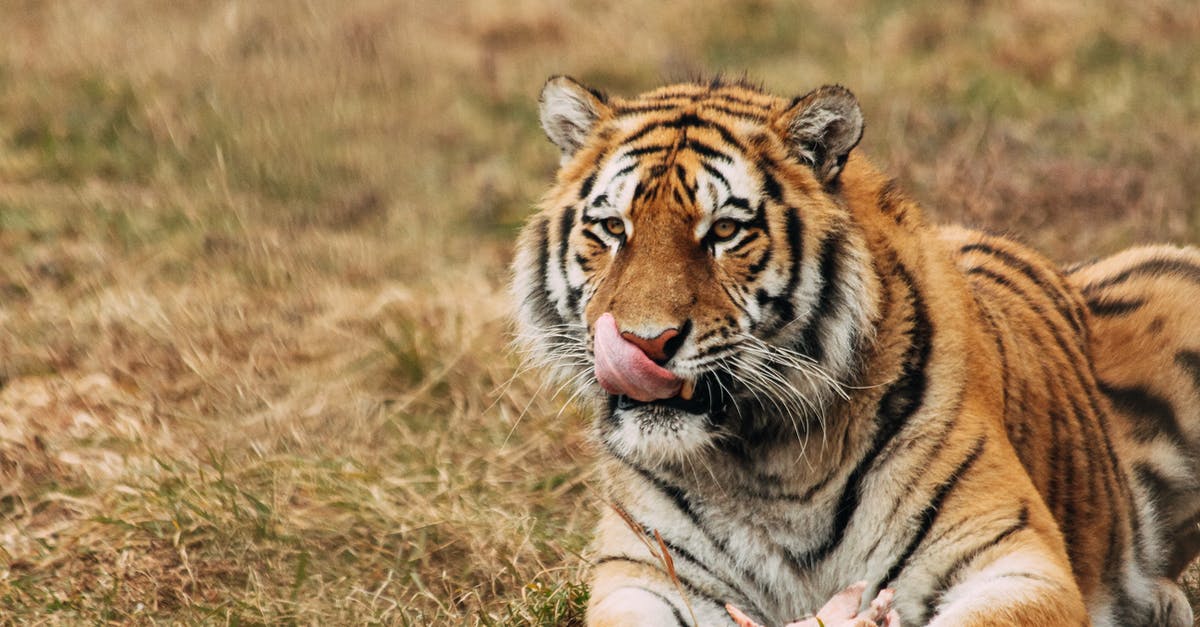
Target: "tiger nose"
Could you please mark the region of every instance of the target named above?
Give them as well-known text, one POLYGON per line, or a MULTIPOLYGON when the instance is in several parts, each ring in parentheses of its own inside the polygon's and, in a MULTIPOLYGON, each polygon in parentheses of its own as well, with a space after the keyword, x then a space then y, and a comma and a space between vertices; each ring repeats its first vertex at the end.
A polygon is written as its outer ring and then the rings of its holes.
POLYGON ((621 332, 621 337, 639 348, 653 361, 662 367, 678 350, 686 334, 687 325, 685 323, 683 331, 677 328, 668 328, 652 338, 646 338, 632 332, 627 331, 621 332))

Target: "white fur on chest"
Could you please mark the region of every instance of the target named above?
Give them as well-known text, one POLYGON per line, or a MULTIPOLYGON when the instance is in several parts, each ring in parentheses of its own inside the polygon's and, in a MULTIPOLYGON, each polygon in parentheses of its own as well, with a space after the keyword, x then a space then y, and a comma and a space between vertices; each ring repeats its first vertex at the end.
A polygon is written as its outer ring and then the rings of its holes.
MULTIPOLYGON (((704 491, 694 489, 672 493, 644 480, 633 482, 636 487, 621 491, 623 504, 634 519, 686 548, 704 567, 695 569, 688 559, 672 556, 681 575, 699 580, 732 583, 764 613, 761 619, 780 624, 815 612, 834 593, 857 581, 881 579, 902 547, 893 546, 898 536, 892 526, 893 499, 872 498, 872 491, 887 488, 866 482, 863 486, 864 494, 844 531, 833 529, 846 481, 847 468, 807 500, 765 498, 714 482, 711 474, 704 491), (833 550, 809 565, 796 560, 811 553, 839 532, 843 536, 833 550)), ((631 541, 628 550, 645 550, 631 541)), ((705 476, 702 469, 696 479, 705 476)))

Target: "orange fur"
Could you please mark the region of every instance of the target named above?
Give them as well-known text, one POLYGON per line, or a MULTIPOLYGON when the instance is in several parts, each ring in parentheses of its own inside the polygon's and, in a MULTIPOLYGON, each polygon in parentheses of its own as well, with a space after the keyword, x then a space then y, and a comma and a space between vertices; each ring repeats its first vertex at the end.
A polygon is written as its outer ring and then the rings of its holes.
POLYGON ((1200 297, 1200 252, 1161 248, 1137 250, 1065 274, 1043 257, 1010 239, 926 224, 919 207, 856 151, 862 115, 849 92, 831 86, 789 101, 742 84, 672 85, 632 99, 608 98, 559 77, 543 92, 543 125, 565 155, 556 183, 522 236, 515 267, 523 334, 598 402, 597 436, 613 499, 629 512, 633 527, 609 513, 599 523, 591 624, 618 624, 642 610, 682 616, 677 591, 640 536, 660 531, 700 616, 716 617, 726 601, 760 614, 756 620, 787 620, 859 578, 894 587, 901 620, 943 625, 1067 624, 1181 624, 1191 615, 1171 580, 1200 548, 1195 490, 1200 354, 1188 352, 1200 315, 1188 304, 1200 297), (666 367, 711 387, 708 406, 629 404, 599 394, 587 375, 591 324, 610 312, 626 332, 649 338, 671 329, 688 338, 666 367), (710 225, 722 216, 738 221, 737 233, 726 241, 712 236, 710 225), (1166 468, 1153 457, 1165 449, 1180 456, 1166 468), (706 352, 733 351, 733 361, 705 360, 706 352), (621 219, 621 233, 604 232, 604 219, 621 219))

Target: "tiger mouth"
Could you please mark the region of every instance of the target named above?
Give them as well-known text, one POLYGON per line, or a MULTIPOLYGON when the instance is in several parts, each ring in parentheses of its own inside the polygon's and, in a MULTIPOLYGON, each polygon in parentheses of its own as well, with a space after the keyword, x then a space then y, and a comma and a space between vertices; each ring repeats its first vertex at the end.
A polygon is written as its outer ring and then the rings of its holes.
POLYGON ((678 394, 672 397, 650 401, 640 401, 625 395, 608 395, 610 410, 630 411, 645 408, 658 408, 674 410, 701 416, 714 414, 723 410, 729 399, 724 391, 728 384, 719 380, 717 376, 712 374, 704 374, 697 378, 685 380, 678 394))

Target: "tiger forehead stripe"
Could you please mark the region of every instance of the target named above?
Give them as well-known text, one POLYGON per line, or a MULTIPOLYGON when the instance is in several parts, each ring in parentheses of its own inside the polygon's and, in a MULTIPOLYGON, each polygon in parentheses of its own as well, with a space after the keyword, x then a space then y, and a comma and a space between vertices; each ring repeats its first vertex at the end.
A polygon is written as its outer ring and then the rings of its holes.
POLYGON ((685 129, 694 128, 712 131, 718 134, 722 140, 744 153, 746 149, 742 142, 724 125, 717 120, 712 119, 696 112, 684 112, 679 114, 650 120, 629 135, 621 139, 621 144, 631 144, 656 131, 664 129, 685 129))
POLYGON ((715 112, 760 123, 768 121, 768 113, 759 108, 730 101, 724 102, 720 100, 714 99, 697 103, 689 101, 672 101, 645 103, 630 103, 620 105, 614 108, 614 113, 618 116, 628 116, 652 113, 674 111, 682 111, 694 105, 699 112, 715 112))
MULTIPOLYGON (((585 201, 583 219, 593 222, 629 209, 632 202, 658 187, 654 182, 673 171, 678 184, 671 187, 673 197, 681 204, 697 202, 697 191, 703 192, 701 208, 709 215, 726 206, 746 212, 740 217, 747 220, 754 216, 750 200, 760 186, 751 170, 752 162, 728 146, 717 147, 688 133, 686 126, 681 133, 666 140, 647 137, 647 143, 641 144, 626 142, 589 178, 585 190, 590 196, 581 195, 580 199, 585 201), (690 153, 694 157, 682 158, 681 153, 690 153), (667 163, 673 163, 674 168, 668 170, 667 163)), ((698 225, 698 238, 709 227, 706 221, 698 225)), ((661 127, 671 131, 675 127, 661 127)))

